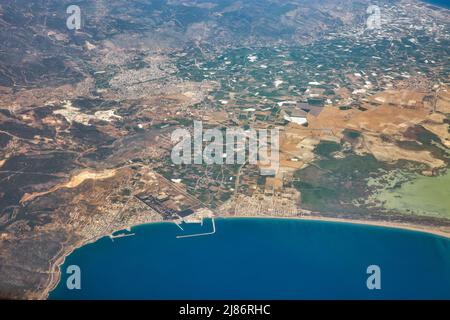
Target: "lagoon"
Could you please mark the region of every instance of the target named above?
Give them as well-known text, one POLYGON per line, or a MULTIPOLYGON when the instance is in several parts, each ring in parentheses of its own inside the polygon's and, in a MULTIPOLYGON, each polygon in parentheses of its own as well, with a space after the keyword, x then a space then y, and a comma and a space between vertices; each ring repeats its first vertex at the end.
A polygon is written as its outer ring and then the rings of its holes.
POLYGON ((444 218, 450 218, 450 170, 447 170, 444 174, 437 176, 430 177, 417 174, 410 180, 401 184, 400 186, 385 188, 377 192, 375 197, 383 206, 383 207, 392 211, 407 214, 413 214, 427 216, 434 216, 444 218))

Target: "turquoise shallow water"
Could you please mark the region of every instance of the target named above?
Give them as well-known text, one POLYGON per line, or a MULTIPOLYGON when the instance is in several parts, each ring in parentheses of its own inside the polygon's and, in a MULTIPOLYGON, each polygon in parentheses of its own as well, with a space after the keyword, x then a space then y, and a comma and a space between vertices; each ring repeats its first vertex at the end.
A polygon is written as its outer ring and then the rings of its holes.
MULTIPOLYGON (((213 235, 201 237, 177 239, 181 231, 175 224, 164 223, 144 225, 133 228, 135 236, 117 239, 113 242, 106 237, 76 250, 66 260, 62 268, 62 280, 50 295, 50 299, 408 299, 425 298, 450 299, 450 240, 429 234, 397 229, 331 222, 280 219, 216 219, 217 232, 213 235), (65 271, 69 265, 78 265, 81 270, 81 290, 68 290, 66 286, 67 275, 65 271), (368 290, 366 284, 367 275, 366 270, 369 265, 378 265, 381 269, 381 290, 368 290)), ((186 233, 200 231, 200 226, 185 226, 186 233)), ((206 221, 202 231, 211 231, 211 221, 206 221)))

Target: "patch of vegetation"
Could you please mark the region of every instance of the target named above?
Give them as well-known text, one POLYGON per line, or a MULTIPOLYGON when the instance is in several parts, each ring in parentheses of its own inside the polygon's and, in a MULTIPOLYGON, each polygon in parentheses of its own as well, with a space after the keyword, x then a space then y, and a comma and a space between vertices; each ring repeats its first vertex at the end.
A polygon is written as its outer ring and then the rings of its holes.
POLYGON ((295 186, 302 191, 301 192, 302 204, 304 204, 310 208, 322 208, 324 204, 330 202, 330 199, 335 199, 339 198, 337 190, 323 186, 312 183, 304 182, 301 181, 295 186))
POLYGON ((299 180, 293 184, 302 194, 302 207, 306 209, 320 211, 327 211, 331 210, 351 213, 354 212, 361 212, 364 208, 354 206, 354 200, 366 196, 369 192, 367 184, 367 179, 374 175, 380 174, 379 168, 385 169, 387 165, 375 159, 372 155, 362 156, 352 154, 342 159, 329 158, 315 162, 314 164, 304 169, 297 171, 294 176, 299 180))
POLYGON ((259 176, 258 176, 257 180, 257 184, 260 186, 264 186, 266 181, 266 176, 261 175, 259 176))
POLYGON ((332 153, 336 152, 341 150, 341 145, 335 142, 329 141, 320 141, 320 142, 316 147, 314 151, 314 153, 323 157, 330 157, 332 153))
POLYGON ((352 140, 358 139, 361 135, 362 134, 358 131, 347 129, 346 128, 343 132, 344 136, 345 137, 352 140))
POLYGON ((402 141, 397 143, 400 147, 411 150, 425 150, 430 152, 434 157, 442 160, 449 164, 448 153, 440 138, 435 134, 431 132, 422 126, 418 125, 408 129, 405 133, 405 137, 412 140, 405 142, 402 141))
POLYGON ((442 143, 439 137, 435 134, 422 127, 419 127, 422 129, 418 132, 417 136, 417 140, 422 143, 428 145, 429 145, 433 142, 439 143, 440 144, 442 143))

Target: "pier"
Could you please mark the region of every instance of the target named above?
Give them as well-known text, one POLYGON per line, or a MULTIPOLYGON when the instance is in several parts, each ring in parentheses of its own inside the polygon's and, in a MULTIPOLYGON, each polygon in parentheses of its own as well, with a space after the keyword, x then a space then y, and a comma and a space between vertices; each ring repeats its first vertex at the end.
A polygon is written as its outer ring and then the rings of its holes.
MULTIPOLYGON (((204 233, 200 233, 188 235, 184 235, 176 236, 177 239, 184 238, 196 237, 201 236, 205 236, 214 234, 216 231, 215 222, 214 218, 211 218, 212 222, 212 226, 213 230, 210 232, 204 233)), ((201 221, 201 225, 203 226, 203 218, 201 221)))
POLYGON ((126 234, 112 235, 112 234, 109 236, 112 241, 114 241, 114 239, 128 237, 133 236, 136 234, 134 233, 130 233, 128 234, 124 233, 126 234))

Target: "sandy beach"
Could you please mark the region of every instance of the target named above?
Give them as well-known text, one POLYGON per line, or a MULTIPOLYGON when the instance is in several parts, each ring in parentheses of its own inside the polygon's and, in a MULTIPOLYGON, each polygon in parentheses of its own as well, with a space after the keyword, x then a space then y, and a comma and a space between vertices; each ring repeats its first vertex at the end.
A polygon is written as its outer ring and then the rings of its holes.
POLYGON ((337 218, 318 216, 312 216, 293 217, 273 216, 220 216, 216 218, 245 218, 278 219, 295 219, 313 221, 319 221, 334 222, 366 225, 402 229, 419 232, 427 233, 443 237, 450 239, 450 228, 440 228, 428 226, 424 226, 405 223, 397 223, 385 221, 367 220, 337 218))

